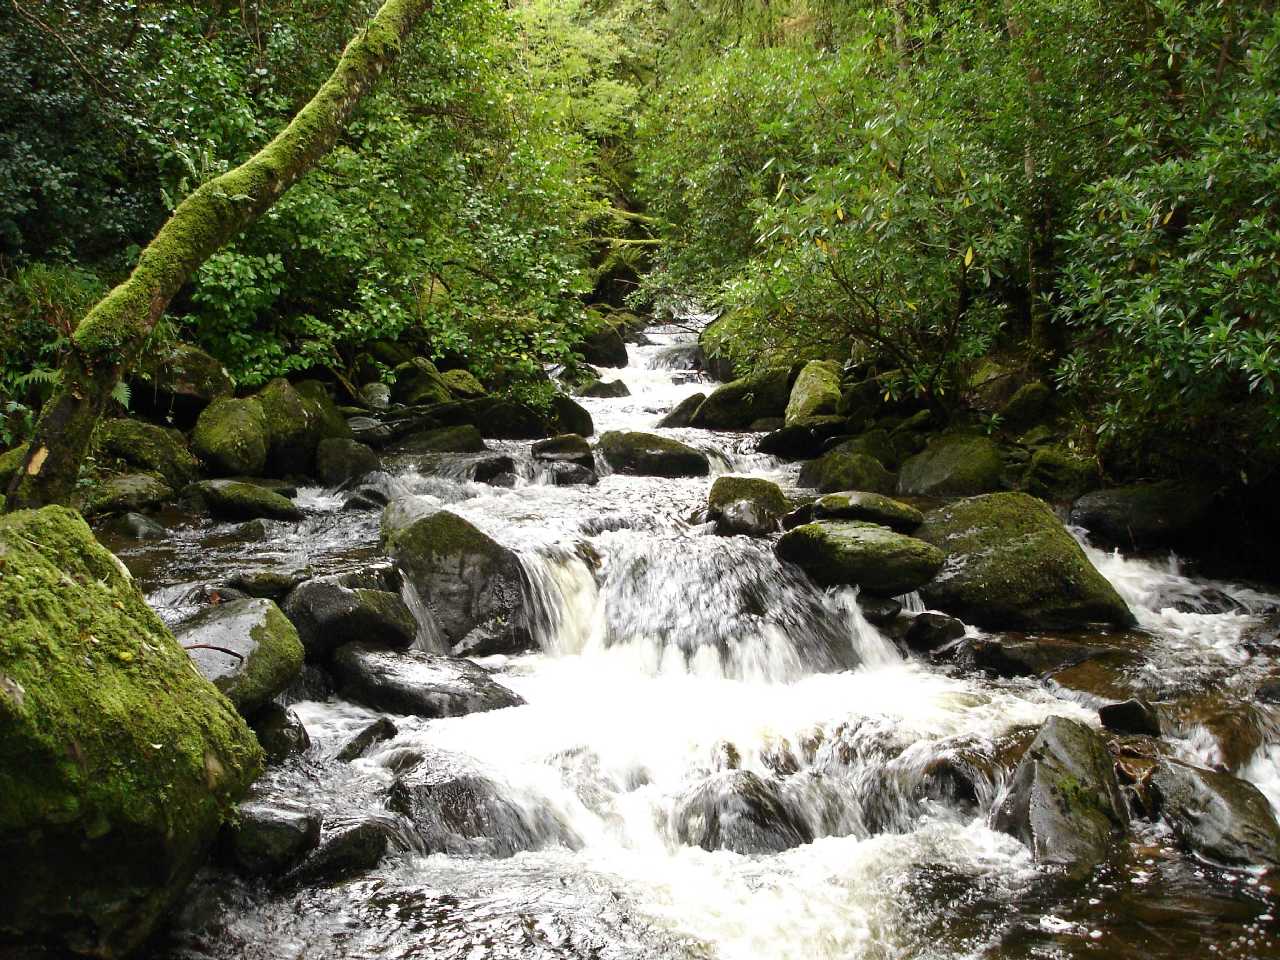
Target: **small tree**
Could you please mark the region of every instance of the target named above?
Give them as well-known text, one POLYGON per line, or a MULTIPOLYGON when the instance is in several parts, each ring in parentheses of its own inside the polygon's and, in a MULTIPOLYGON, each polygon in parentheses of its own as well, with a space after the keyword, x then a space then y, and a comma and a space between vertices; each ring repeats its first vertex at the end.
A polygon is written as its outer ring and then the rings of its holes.
POLYGON ((328 80, 269 144, 240 166, 203 184, 182 202, 141 254, 131 275, 96 304, 76 327, 58 388, 40 415, 24 466, 11 483, 6 503, 8 511, 68 501, 96 426, 115 387, 134 364, 172 298, 210 256, 256 220, 333 147, 361 99, 395 58, 420 18, 431 6, 431 0, 386 0, 375 15, 345 49, 328 80))

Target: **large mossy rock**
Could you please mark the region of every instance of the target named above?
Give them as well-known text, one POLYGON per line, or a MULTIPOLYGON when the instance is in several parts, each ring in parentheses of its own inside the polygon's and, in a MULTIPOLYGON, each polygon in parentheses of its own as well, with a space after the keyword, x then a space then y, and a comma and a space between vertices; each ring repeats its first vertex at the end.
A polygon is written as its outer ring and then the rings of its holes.
POLYGON ((1097 466, 1092 462, 1061 446, 1043 446, 1034 451, 1024 474, 1023 483, 1026 492, 1050 502, 1060 503, 1073 500, 1097 486, 1097 466))
POLYGON ((322 417, 315 400, 307 399, 284 378, 275 378, 254 395, 263 408, 267 427, 268 449, 266 469, 271 476, 309 475, 314 469, 316 448, 322 436, 322 417))
POLYGON ((226 479, 201 481, 188 487, 182 498, 189 504, 202 507, 221 519, 237 521, 257 519, 270 519, 286 521, 297 521, 304 517, 303 511, 287 498, 271 489, 252 483, 226 479))
POLYGON ((939 576, 920 591, 927 604, 978 626, 996 629, 1070 629, 1094 622, 1126 626, 1134 624, 1133 615, 1111 584, 1099 573, 1047 504, 1023 493, 997 493, 961 500, 929 513, 916 535, 943 550, 947 560, 939 576))
POLYGON ((702 393, 695 393, 684 399, 658 421, 657 426, 661 428, 682 428, 690 426, 693 417, 697 410, 706 399, 706 395, 702 393))
POLYGON ((145 413, 171 418, 180 426, 186 428, 209 403, 234 394, 234 382, 220 361, 195 346, 175 342, 147 351, 139 363, 140 379, 133 384, 131 407, 145 413))
POLYGON ((1236 868, 1255 867, 1271 870, 1280 869, 1280 825, 1268 799, 1253 784, 1228 774, 1193 767, 1164 757, 1156 765, 1151 777, 1151 785, 1158 800, 1161 814, 1187 848, 1196 855, 1214 864, 1236 868))
POLYGON ((161 477, 171 486, 178 489, 198 476, 200 464, 190 451, 181 433, 152 424, 126 419, 114 419, 103 422, 99 427, 95 436, 95 444, 98 454, 121 461, 140 470, 156 474, 161 477))
POLYGON ((580 341, 573 345, 572 349, 583 357, 584 361, 595 366, 615 368, 625 367, 628 363, 627 349, 624 337, 627 331, 624 323, 614 322, 611 317, 593 314, 591 329, 580 341))
POLYGON ((0 454, 0 491, 6 490, 17 472, 23 468, 28 451, 28 444, 22 444, 0 454))
POLYGON ((992 815, 992 828, 1016 837, 1028 846, 1036 860, 1073 870, 1086 870, 1108 859, 1128 827, 1127 808, 1115 775, 1113 760, 1100 736, 1090 728, 1061 716, 1047 719, 1018 764, 1004 798, 992 815))
POLYGON ((576 434, 566 434, 533 443, 530 454, 537 463, 567 463, 576 465, 588 470, 595 470, 594 455, 589 444, 585 438, 576 434))
POLYGON ((971 436, 945 436, 936 439, 922 452, 905 460, 900 469, 897 492, 902 495, 945 497, 966 497, 995 491, 1000 488, 1003 462, 996 444, 990 438, 971 436))
POLYGON ((649 433, 610 431, 600 437, 598 448, 605 460, 616 473, 631 475, 669 477, 707 476, 711 469, 706 454, 678 441, 649 433))
POLYGON ((0 955, 120 957, 140 946, 181 894, 208 851, 220 825, 259 770, 262 756, 253 735, 228 700, 194 670, 187 656, 112 555, 96 542, 83 520, 67 509, 51 507, 0 517, 0 715, 0 900, 0 955))
POLYGON ((815 360, 805 364, 791 388, 789 399, 784 413, 786 425, 790 426, 813 417, 835 415, 840 401, 840 365, 833 361, 815 360))
POLYGON ((87 516, 105 513, 120 513, 145 511, 173 499, 174 490, 162 480, 148 474, 126 474, 108 478, 93 489, 84 502, 83 511, 87 516))
POLYGON ((303 399, 313 418, 318 439, 351 439, 353 434, 345 416, 331 395, 328 387, 321 381, 312 379, 300 381, 293 387, 303 399))
POLYGON ((775 549, 779 558, 797 565, 822 586, 857 585, 877 594, 892 596, 908 593, 921 587, 936 575, 943 563, 943 553, 930 544, 875 524, 847 521, 823 521, 798 526, 783 535, 775 549))
POLYGON ((290 684, 302 668, 303 650, 297 631, 273 601, 266 599, 244 599, 225 602, 206 608, 175 628, 175 635, 205 677, 221 690, 244 716, 251 717, 268 704, 290 684))
POLYGON ((783 417, 787 409, 793 378, 790 368, 778 368, 756 375, 742 378, 723 385, 714 390, 694 413, 690 425, 694 427, 717 430, 746 430, 759 420, 783 417))
POLYGON ((446 510, 417 520, 395 534, 388 547, 402 573, 434 615, 444 637, 454 653, 472 655, 521 652, 532 644, 525 610, 524 571, 516 555, 463 518, 446 510))
POLYGON ((192 437, 192 448, 209 472, 217 476, 260 476, 266 466, 269 442, 266 415, 261 403, 254 399, 223 398, 210 403, 199 415, 192 437))
POLYGON ((474 399, 484 396, 487 391, 481 382, 468 370, 461 368, 457 368, 441 373, 441 378, 454 396, 460 399, 474 399))
POLYGON ((911 533, 923 523, 924 517, 920 511, 909 505, 879 494, 863 491, 848 491, 824 495, 812 504, 812 517, 816 520, 852 520, 882 525, 901 533, 911 533))
POLYGON ((1109 545, 1133 549, 1173 546, 1187 539, 1207 516, 1211 500, 1204 490, 1174 481, 1144 483, 1101 490, 1081 496, 1073 505, 1070 516, 1071 522, 1086 529, 1096 539, 1109 545))
POLYGON ((893 493, 895 486, 895 478, 879 460, 866 454, 833 451, 817 459, 807 462, 802 468, 797 481, 800 486, 816 488, 820 493, 830 493, 853 490, 860 490, 883 494, 893 493))
POLYGON ((715 525, 717 534, 730 535, 765 536, 780 529, 782 517, 787 513, 789 504, 777 484, 761 478, 722 476, 713 482, 708 501, 708 517, 715 525))
POLYGON ((392 398, 395 402, 410 405, 423 405, 449 402, 455 397, 447 381, 431 361, 422 357, 417 357, 410 361, 396 366, 394 371, 395 379, 392 388, 392 398))

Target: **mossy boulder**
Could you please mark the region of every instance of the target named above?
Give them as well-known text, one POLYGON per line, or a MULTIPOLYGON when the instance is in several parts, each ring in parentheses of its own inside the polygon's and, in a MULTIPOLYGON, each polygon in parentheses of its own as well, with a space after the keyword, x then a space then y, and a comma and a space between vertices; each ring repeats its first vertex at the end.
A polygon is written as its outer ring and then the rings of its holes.
POLYGON ((135 512, 148 510, 172 499, 175 490, 162 480, 148 474, 125 474, 108 478, 94 488, 85 501, 82 511, 88 516, 103 513, 135 512))
POLYGON ((901 533, 911 533, 922 524, 924 517, 920 511, 909 505, 882 495, 865 491, 847 491, 822 496, 812 504, 812 517, 816 520, 852 520, 882 525, 901 533))
POLYGON ((174 342, 146 352, 138 367, 139 378, 133 382, 131 405, 135 410, 170 418, 185 428, 212 401, 233 395, 235 383, 220 361, 204 351, 189 344, 174 342))
POLYGON ((865 454, 833 451, 817 459, 807 462, 802 468, 797 482, 800 486, 816 488, 820 493, 859 490, 885 494, 892 493, 895 486, 894 477, 879 460, 865 454))
POLYGON ((723 385, 714 390, 694 413, 690 425, 694 427, 717 430, 746 430, 755 422, 765 418, 784 417, 789 399, 793 378, 791 369, 783 367, 739 379, 723 385))
POLYGON ((204 859, 219 827, 260 769, 261 753, 253 735, 227 699, 193 669, 185 653, 113 556, 96 542, 83 520, 66 508, 50 507, 0 517, 0 605, 6 626, 0 633, 0 863, 0 951, 118 957, 137 949, 177 900, 204 859))
POLYGON ((658 421, 657 427, 662 428, 682 428, 690 426, 693 417, 697 410, 706 399, 706 395, 702 393, 695 393, 684 399, 658 421))
POLYGON ((98 455, 116 459, 140 470, 158 475, 177 489, 195 479, 199 472, 199 463, 187 447, 186 441, 180 432, 140 421, 127 419, 115 419, 102 422, 94 438, 98 455))
POLYGON ((905 594, 917 589, 934 577, 943 564, 943 553, 930 544, 875 524, 847 521, 821 521, 798 526, 783 535, 775 549, 779 558, 797 565, 822 586, 856 585, 878 594, 890 596, 905 594))
POLYGON ((1052 395, 1050 388, 1044 382, 1036 380, 1020 386, 1000 411, 1002 426, 1012 430, 1023 431, 1038 423, 1048 414, 1052 395))
POLYGON ((839 364, 833 361, 812 360, 803 367, 792 386, 784 414, 786 424, 791 425, 809 418, 836 414, 840 399, 840 383, 841 369, 839 364))
POLYGON ((828 453, 861 454, 875 458, 888 469, 894 469, 901 461, 900 447, 886 430, 879 428, 873 428, 831 447, 828 453))
POLYGON ((217 517, 228 520, 251 520, 260 518, 290 521, 301 520, 304 515, 301 509, 284 496, 272 490, 247 482, 222 479, 202 481, 188 487, 183 494, 183 499, 191 505, 204 508, 217 517))
POLYGON ((1134 549, 1174 546, 1189 538, 1208 515, 1211 499, 1204 489, 1175 481, 1143 483, 1095 491, 1080 497, 1073 505, 1070 517, 1072 523, 1085 528, 1096 539, 1108 545, 1134 549))
POLYGON ((220 476, 258 476, 266 468, 269 439, 266 416, 261 403, 255 399, 223 398, 210 403, 200 414, 192 435, 192 449, 210 473, 220 476))
POLYGON ((396 366, 394 370, 395 378, 392 388, 392 399, 397 402, 409 405, 421 405, 450 402, 454 396, 446 380, 431 361, 422 357, 417 357, 410 361, 396 366))
POLYGON ((471 373, 467 369, 457 368, 442 373, 441 378, 452 394, 456 397, 462 399, 471 399, 484 396, 487 391, 481 382, 471 373))
POLYGON ((395 534, 388 547, 401 572, 435 616, 444 638, 454 653, 470 655, 527 651, 532 642, 525 609, 524 571, 516 554, 463 518, 446 510, 417 520, 395 534))
POLYGON ((678 441, 648 433, 609 431, 601 436, 598 447, 601 454, 614 471, 621 474, 668 477, 707 476, 711 469, 706 454, 678 441))
POLYGON ((290 591, 283 604, 283 612, 297 629, 307 660, 321 662, 327 660, 335 648, 349 642, 364 641, 390 648, 406 648, 412 645, 418 632, 417 622, 399 593, 361 586, 344 576, 326 576, 305 581, 290 591))
POLYGON ((627 349, 624 337, 626 330, 624 324, 611 322, 611 318, 592 312, 588 331, 584 337, 573 345, 572 349, 583 357, 584 362, 597 366, 617 368, 626 366, 628 362, 627 349))
POLYGON ((301 671, 304 652, 297 631, 273 601, 266 599, 244 599, 225 602, 206 608, 175 628, 174 633, 202 674, 224 693, 242 715, 252 717, 286 688, 301 671))
POLYGON ((943 497, 963 497, 992 492, 1000 489, 1004 465, 997 444, 987 437, 952 435, 937 438, 920 453, 905 460, 901 467, 898 479, 898 494, 943 497))
POLYGON ((331 395, 328 387, 320 380, 304 380, 295 384, 294 388, 303 399, 313 419, 315 436, 320 440, 331 438, 338 439, 350 439, 353 435, 346 417, 331 395))
POLYGON ((316 473, 323 483, 329 486, 336 486, 355 480, 379 469, 381 464, 377 453, 365 444, 350 439, 326 438, 318 444, 316 454, 316 473))
POLYGON ((455 426, 443 427, 412 434, 402 439, 396 447, 397 452, 414 454, 445 452, 465 453, 482 452, 487 449, 480 431, 476 426, 469 424, 455 426))
POLYGON ((1027 492, 1044 500, 1057 503, 1071 501, 1097 486, 1098 480, 1096 464, 1062 446, 1043 446, 1034 450, 1023 477, 1023 486, 1027 492))
POLYGON ((1085 871, 1108 859, 1128 828, 1127 807, 1116 778, 1113 759, 1099 734, 1078 722, 1057 715, 1046 720, 1018 764, 1002 803, 992 812, 991 827, 1014 836, 1029 847, 1035 860, 1075 871, 1085 871))
POLYGON ((788 512, 789 504, 777 484, 761 478, 722 476, 713 482, 708 501, 708 518, 715 523, 716 533, 724 535, 764 536, 779 530, 782 517, 788 512))
POLYGON ((314 454, 321 436, 321 418, 315 402, 305 398, 284 378, 276 378, 263 387, 255 396, 263 409, 267 427, 268 451, 266 470, 271 476, 309 475, 314 467, 314 454))
POLYGON ((958 501, 928 514, 916 535, 943 550, 947 561, 937 578, 920 591, 927 604, 980 627, 995 629, 1070 629, 1097 622, 1129 627, 1135 622, 1132 614, 1112 585, 1099 573, 1047 504, 1023 493, 996 493, 958 501))

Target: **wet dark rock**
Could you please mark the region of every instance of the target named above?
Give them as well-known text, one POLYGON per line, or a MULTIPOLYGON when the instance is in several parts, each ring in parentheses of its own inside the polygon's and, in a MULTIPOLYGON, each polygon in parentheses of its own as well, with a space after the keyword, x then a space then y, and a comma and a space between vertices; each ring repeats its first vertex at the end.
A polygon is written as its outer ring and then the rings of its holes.
POLYGON ((366 416, 356 416, 348 418, 347 424, 355 440, 376 448, 381 448, 394 439, 398 434, 392 425, 382 420, 366 416))
POLYGON ((790 530, 813 521, 813 501, 800 505, 785 515, 781 521, 782 530, 790 530))
POLYGON ((268 704, 256 713, 251 723, 268 763, 280 764, 292 757, 306 752, 311 747, 311 740, 303 723, 293 711, 274 702, 268 704))
POLYGON ((647 433, 611 431, 600 436, 599 447, 601 454, 614 470, 621 474, 668 477, 705 476, 710 472, 710 463, 704 453, 675 440, 647 433))
POLYGON ((1000 677, 1010 678, 1025 676, 1043 677, 1090 660, 1108 657, 1121 652, 1120 648, 1099 644, 1082 643, 1053 637, 1037 636, 1022 638, 1009 636, 977 638, 964 644, 964 656, 971 659, 975 667, 1000 677))
POLYGON ((1116 840, 1128 830, 1128 812, 1115 775, 1113 761, 1101 737, 1088 727, 1063 717, 1049 717, 1018 764, 1003 800, 992 813, 992 828, 1010 834, 1029 846, 1036 861, 1085 871, 1111 857, 1116 840))
POLYGON ((431 655, 417 650, 391 651, 361 643, 352 643, 338 649, 334 655, 333 668, 344 694, 376 710, 432 718, 464 715, 523 704, 522 699, 496 681, 484 670, 467 660, 431 655))
POLYGON ((785 533, 777 544, 776 552, 780 559, 797 565, 822 586, 856 585, 879 594, 895 596, 916 590, 935 576, 944 561, 942 553, 930 544, 877 525, 848 521, 821 521, 797 527, 785 533))
POLYGON ((381 464, 378 455, 367 445, 351 439, 327 438, 318 443, 316 451, 316 472, 321 481, 328 486, 338 486, 358 479, 379 469, 381 464))
POLYGON ((894 477, 881 462, 865 454, 847 453, 834 451, 803 465, 797 482, 799 486, 816 488, 820 493, 830 493, 842 491, 865 491, 883 494, 891 494, 895 487, 894 477))
POLYGON ((220 362, 209 354, 189 344, 174 342, 148 350, 138 365, 139 380, 134 381, 130 405, 141 412, 163 418, 171 418, 184 429, 194 422, 197 414, 213 401, 230 396, 234 391, 234 382, 220 362))
POLYGON ((342 745, 334 755, 335 759, 348 762, 362 757, 373 744, 394 738, 399 732, 397 727, 389 718, 380 717, 362 728, 342 745))
POLYGON ((1207 515, 1210 499, 1201 489, 1171 481, 1157 483, 1139 484, 1096 491, 1080 497, 1072 506, 1070 522, 1085 528, 1092 537, 1105 544, 1137 549, 1176 545, 1188 537, 1207 515))
POLYGON ((600 367, 618 368, 627 366, 628 362, 627 350, 622 329, 603 319, 596 330, 574 345, 573 349, 580 354, 585 362, 600 367))
POLYGON ((823 453, 826 443, 832 438, 847 432, 848 422, 845 418, 831 415, 803 418, 774 430, 761 439, 757 447, 759 452, 790 460, 807 459, 816 457, 823 453))
POLYGON ((912 506, 879 494, 862 491, 848 491, 821 496, 811 505, 812 515, 815 520, 855 520, 882 525, 901 533, 911 533, 923 523, 923 514, 912 506))
POLYGON ((764 417, 752 422, 748 429, 752 433, 770 433, 782 428, 785 424, 785 419, 781 417, 764 417))
POLYGON ((1248 613, 1247 606, 1224 592, 1215 588, 1209 588, 1197 592, 1193 597, 1180 598, 1171 604, 1173 609, 1186 613, 1220 614, 1225 613, 1248 613))
POLYGON ((167 529, 154 519, 133 511, 113 519, 109 525, 111 530, 120 536, 135 540, 162 540, 168 535, 167 529))
MULTIPOLYGON (((854 437, 836 438, 824 445, 823 453, 859 454, 872 457, 889 469, 897 468, 903 457, 903 452, 886 430, 877 428, 868 430, 854 437)), ((914 437, 913 433, 902 436, 914 437)), ((915 453, 914 448, 909 453, 915 453)))
POLYGON ((712 392, 693 414, 690 426, 716 430, 743 430, 764 417, 784 417, 794 379, 791 368, 778 368, 764 373, 739 379, 722 385, 712 392))
POLYGON ((696 411, 706 399, 706 395, 702 393, 696 393, 683 400, 658 422, 658 428, 683 428, 689 426, 696 411))
POLYGON ((237 818, 226 830, 223 843, 226 856, 239 871, 254 877, 279 876, 303 858, 319 842, 322 818, 318 811, 295 803, 277 800, 248 802, 240 806, 237 818))
POLYGON ((870 623, 878 627, 884 627, 894 622, 901 613, 903 608, 901 602, 895 599, 887 597, 882 597, 867 593, 860 593, 858 599, 858 605, 865 619, 870 623))
POLYGON ((936 497, 969 496, 997 491, 1000 487, 1004 465, 995 442, 986 437, 944 436, 936 439, 921 452, 904 461, 899 474, 897 488, 898 494, 936 497))
POLYGON ((941 549, 947 560, 936 578, 920 590, 924 601, 930 606, 984 628, 1068 629, 1090 623, 1109 623, 1126 627, 1134 623, 1134 616, 1109 582, 1100 574, 1046 503, 1021 493, 997 493, 958 501, 928 514, 916 535, 941 549))
POLYGON ((225 602, 206 608, 175 628, 175 635, 203 675, 222 691, 243 715, 250 716, 265 706, 291 683, 301 669, 303 652, 297 631, 272 600, 245 599, 225 602))
POLYGON ((591 398, 622 398, 630 396, 630 390, 622 380, 606 381, 599 380, 586 386, 579 391, 580 396, 591 398))
POLYGON ((531 455, 535 461, 541 463, 556 463, 563 462, 577 465, 589 470, 594 470, 594 457, 591 447, 585 438, 576 434, 567 434, 535 442, 532 446, 531 455))
POLYGON ((487 449, 479 429, 469 424, 456 426, 444 427, 413 434, 405 437, 396 445, 395 452, 416 454, 441 452, 470 453, 481 452, 487 449))
POLYGON ((1158 713, 1151 704, 1141 699, 1134 698, 1123 701, 1104 705, 1099 710, 1099 718, 1104 728, 1117 733, 1153 736, 1160 736, 1161 730, 1158 713))
POLYGON ((574 463, 560 462, 551 463, 552 479, 554 484, 558 486, 585 485, 595 485, 600 481, 595 471, 574 463))
POLYGON ((1272 679, 1265 682, 1259 686, 1255 694, 1257 700, 1268 703, 1280 704, 1280 679, 1272 679))
POLYGON ((516 464, 512 457, 504 454, 495 454, 481 457, 474 461, 471 468, 471 478, 474 482, 483 483, 492 483, 496 478, 514 474, 516 464))
POLYGON ((671 814, 670 826, 673 834, 680 842, 710 851, 728 850, 741 854, 763 854, 778 853, 813 841, 813 835, 807 824, 786 807, 776 786, 747 770, 727 770, 711 776, 679 798, 671 814))
POLYGON ((1161 758, 1151 775, 1152 786, 1159 802, 1160 815, 1168 822, 1184 845, 1196 855, 1212 863, 1232 867, 1280 868, 1280 825, 1267 799, 1253 784, 1228 774, 1196 768, 1169 758, 1161 758))
POLYGON ((324 824, 319 843, 309 857, 287 877, 297 883, 310 884, 337 883, 359 875, 377 866, 387 851, 392 832, 392 826, 384 820, 370 818, 324 824))
POLYGON ((292 590, 283 602, 283 611, 296 627, 308 660, 324 662, 338 646, 353 642, 368 642, 391 648, 407 648, 413 644, 418 628, 414 617, 399 595, 388 591, 347 586, 340 577, 324 577, 305 581, 292 590))
POLYGON ((518 475, 512 472, 504 472, 496 475, 487 481, 489 485, 496 487, 510 489, 514 488, 520 485, 521 479, 518 475))
POLYGON ((909 648, 921 652, 933 651, 964 636, 966 626, 960 621, 947 615, 935 612, 923 612, 913 618, 904 636, 904 641, 909 648))
POLYGON ((260 518, 287 521, 303 520, 304 512, 287 498, 265 487, 233 480, 207 480, 190 485, 183 493, 183 503, 205 509, 218 518, 229 520, 250 520, 260 518))
POLYGON ((532 642, 525 616, 524 572, 516 553, 500 544, 466 520, 448 511, 439 511, 414 522, 391 537, 390 552, 401 571, 433 613, 452 652, 471 655, 520 652, 529 648, 532 642))
POLYGON ((1073 500, 1097 486, 1098 481, 1096 464, 1064 447, 1054 446, 1043 446, 1033 451, 1023 477, 1023 486, 1028 493, 1050 502, 1058 503, 1073 500))
POLYGON ((492 857, 508 857, 520 852, 559 846, 577 850, 582 842, 541 800, 507 796, 497 783, 474 770, 464 757, 434 752, 405 774, 392 786, 388 806, 410 819, 429 852, 492 857))
POLYGON ((173 489, 166 482, 147 474, 128 474, 111 477, 102 482, 91 492, 83 506, 83 513, 87 516, 104 513, 135 512, 154 508, 172 499, 174 495, 173 489))
POLYGON ((1041 381, 1033 381, 1023 385, 1017 389, 1000 411, 1003 426, 1012 430, 1025 430, 1041 420, 1049 413, 1049 407, 1052 400, 1052 393, 1048 385, 1041 381))
POLYGON ((306 573, 297 571, 268 569, 238 571, 226 580, 227 586, 248 596, 277 600, 281 600, 307 577, 306 573))
POLYGON ((708 504, 708 519, 715 523, 716 532, 721 535, 765 536, 779 530, 782 516, 787 512, 788 503, 776 483, 759 478, 721 476, 712 484, 708 504))
POLYGON ((556 394, 551 401, 552 420, 541 436, 574 433, 586 437, 593 436, 595 431, 593 420, 589 412, 583 407, 571 398, 562 394, 556 394))

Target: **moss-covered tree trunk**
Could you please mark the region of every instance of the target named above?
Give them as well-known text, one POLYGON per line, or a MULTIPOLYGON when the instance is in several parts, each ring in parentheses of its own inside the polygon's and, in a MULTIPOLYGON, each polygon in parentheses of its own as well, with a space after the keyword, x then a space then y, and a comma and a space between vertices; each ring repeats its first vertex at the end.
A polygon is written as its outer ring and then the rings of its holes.
POLYGON ((10 485, 6 507, 11 510, 68 502, 97 423, 117 382, 130 370, 172 298, 208 257, 257 219, 332 148, 360 100, 394 59, 421 16, 432 6, 430 0, 386 0, 376 14, 345 49, 329 79, 272 142, 240 166, 202 185, 181 203, 140 256, 132 274, 91 309, 77 327, 59 388, 42 411, 25 463, 10 485))

